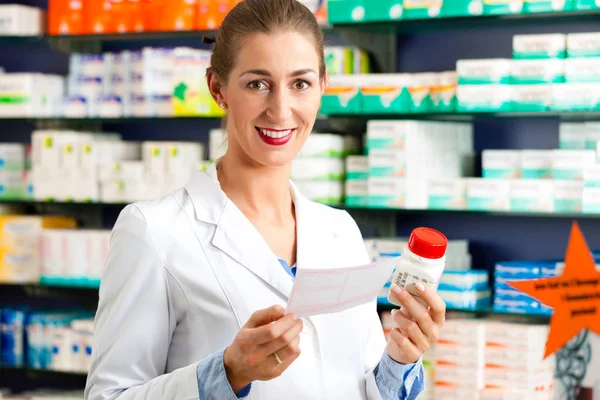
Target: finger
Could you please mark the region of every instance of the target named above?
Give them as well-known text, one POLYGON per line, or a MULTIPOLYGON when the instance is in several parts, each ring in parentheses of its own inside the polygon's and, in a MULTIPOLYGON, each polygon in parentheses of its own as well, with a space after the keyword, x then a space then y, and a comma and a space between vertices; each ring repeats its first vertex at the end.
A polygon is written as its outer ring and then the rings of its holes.
POLYGON ((266 343, 260 346, 260 350, 264 352, 267 356, 284 348, 290 345, 298 336, 301 332, 303 328, 303 324, 301 320, 297 320, 292 326, 291 328, 283 333, 277 338, 266 343))
POLYGON ((275 378, 279 376, 300 356, 301 352, 299 345, 300 338, 298 336, 287 346, 278 350, 278 351, 269 355, 270 359, 266 361, 269 364, 270 368, 269 378, 271 379, 275 378), (281 363, 275 357, 275 353, 277 354, 281 363))
POLYGON ((421 304, 406 290, 396 285, 392 289, 393 294, 411 318, 420 326, 421 330, 428 332, 432 330, 433 321, 427 309, 421 304))
POLYGON ((276 305, 265 309, 259 310, 253 313, 245 325, 248 328, 256 328, 270 323, 276 321, 280 319, 285 315, 285 311, 283 307, 276 305))
POLYGON ((254 339, 254 343, 258 345, 267 343, 276 340, 295 325, 297 321, 296 317, 292 314, 288 314, 279 320, 266 325, 261 326, 257 328, 253 328, 249 335, 254 339))
POLYGON ((428 337, 422 331, 418 324, 413 320, 406 317, 400 312, 396 312, 393 317, 397 327, 405 337, 409 338, 412 343, 422 352, 426 351, 429 347, 431 342, 430 342, 428 337))
POLYGON ((446 306, 445 302, 441 298, 436 291, 428 289, 427 287, 420 283, 416 283, 414 288, 416 288, 420 298, 424 300, 429 306, 429 313, 432 319, 436 324, 441 326, 445 322, 446 306))
POLYGON ((422 354, 415 346, 398 328, 394 328, 390 334, 390 339, 401 351, 405 359, 412 360, 418 360, 422 354))

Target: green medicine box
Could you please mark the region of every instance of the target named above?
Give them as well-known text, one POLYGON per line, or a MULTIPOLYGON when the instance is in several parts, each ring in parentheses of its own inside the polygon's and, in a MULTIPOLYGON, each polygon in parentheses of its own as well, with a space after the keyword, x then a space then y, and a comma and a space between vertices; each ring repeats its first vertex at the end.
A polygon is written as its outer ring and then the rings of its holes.
POLYGON ((322 98, 321 107, 320 111, 324 114, 361 114, 363 109, 362 96, 360 90, 360 78, 356 75, 339 75, 329 77, 328 85, 322 98))
POLYGON ((600 10, 600 0, 575 0, 574 9, 579 11, 596 10, 600 10))
POLYGON ((552 85, 542 84, 537 85, 513 85, 513 94, 512 111, 517 112, 541 112, 550 110, 553 96, 552 91, 552 85))
POLYGON ((434 105, 432 94, 438 83, 438 74, 430 73, 411 74, 408 90, 410 98, 409 104, 411 113, 425 113, 433 111, 434 105))
POLYGON ((442 16, 446 18, 458 17, 471 16, 481 16, 483 13, 483 0, 444 0, 442 7, 442 16))
POLYGON ((484 0, 483 5, 484 15, 501 15, 516 14, 520 14, 524 12, 522 0, 484 0))
POLYGON ((571 11, 573 8, 573 0, 524 0, 524 12, 528 14, 537 13, 545 13, 560 12, 571 11))
POLYGON ((356 23, 365 22, 366 16, 365 2, 360 0, 328 0, 328 20, 330 24, 343 23, 356 23))
POLYGON ((366 114, 409 113, 411 109, 411 99, 408 86, 410 80, 410 76, 406 74, 373 74, 362 77, 361 94, 363 105, 363 112, 366 114))
POLYGON ((405 19, 404 13, 403 0, 377 0, 375 1, 371 1, 366 8, 366 21, 392 21, 405 19))
POLYGON ((440 17, 442 14, 442 8, 443 0, 403 0, 403 6, 404 10, 403 17, 405 19, 427 19, 440 17))
POLYGON ((512 111, 512 85, 459 85, 457 89, 457 108, 458 112, 508 112, 512 111))

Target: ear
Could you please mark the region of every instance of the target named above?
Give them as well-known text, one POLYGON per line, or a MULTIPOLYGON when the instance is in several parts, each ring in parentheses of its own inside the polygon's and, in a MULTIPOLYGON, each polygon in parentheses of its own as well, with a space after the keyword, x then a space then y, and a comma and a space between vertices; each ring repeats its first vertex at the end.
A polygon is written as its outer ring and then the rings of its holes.
POLYGON ((228 107, 223 93, 224 91, 224 87, 219 77, 213 71, 209 70, 206 76, 208 87, 211 94, 216 103, 224 109, 228 107))
POLYGON ((323 95, 327 86, 328 81, 328 77, 327 70, 324 74, 323 78, 321 79, 320 86, 321 96, 323 95))

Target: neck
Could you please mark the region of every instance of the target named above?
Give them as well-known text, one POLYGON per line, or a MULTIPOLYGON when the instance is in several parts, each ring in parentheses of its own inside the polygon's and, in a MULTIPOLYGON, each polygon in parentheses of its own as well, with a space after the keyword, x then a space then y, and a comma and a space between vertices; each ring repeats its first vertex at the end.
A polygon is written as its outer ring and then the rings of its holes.
POLYGON ((237 154, 231 147, 219 162, 217 173, 221 188, 230 200, 234 202, 244 213, 260 213, 263 217, 280 221, 285 219, 293 210, 293 204, 289 181, 291 165, 279 167, 268 167, 248 160, 247 156, 237 154))

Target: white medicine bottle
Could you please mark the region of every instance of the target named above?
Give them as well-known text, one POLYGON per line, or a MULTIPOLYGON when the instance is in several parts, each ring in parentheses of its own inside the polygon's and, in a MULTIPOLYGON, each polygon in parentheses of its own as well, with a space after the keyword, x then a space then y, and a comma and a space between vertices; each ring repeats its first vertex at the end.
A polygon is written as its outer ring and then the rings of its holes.
MULTIPOLYGON (((414 284, 420 282, 430 290, 437 290, 445 265, 445 257, 448 241, 446 237, 441 233, 433 229, 427 228, 416 228, 411 234, 407 246, 396 264, 396 269, 393 275, 392 281, 392 285, 396 284, 410 293, 422 304, 427 307, 425 301, 420 298, 414 284)), ((397 301, 391 292, 391 287, 388 296, 388 301, 394 305, 401 306, 397 301)))

